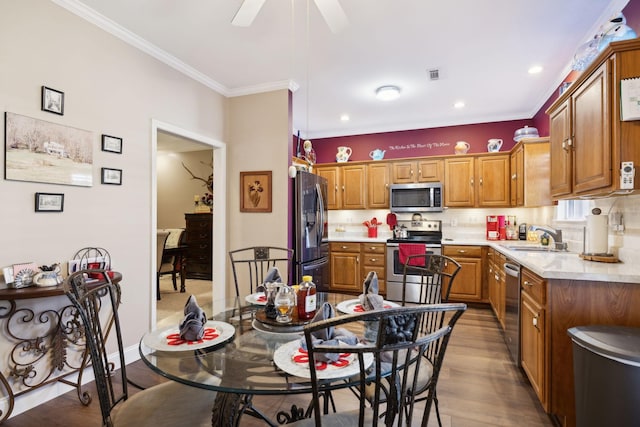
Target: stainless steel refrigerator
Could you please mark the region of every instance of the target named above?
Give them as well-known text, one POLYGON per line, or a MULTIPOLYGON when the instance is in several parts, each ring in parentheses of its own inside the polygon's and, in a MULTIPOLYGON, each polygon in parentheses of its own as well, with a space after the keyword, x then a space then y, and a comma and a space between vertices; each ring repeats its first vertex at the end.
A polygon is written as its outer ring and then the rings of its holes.
POLYGON ((311 275, 319 291, 328 291, 330 281, 329 258, 328 229, 327 190, 327 180, 314 174, 302 171, 298 171, 294 181, 293 235, 294 239, 294 278, 299 284, 303 275, 311 275))

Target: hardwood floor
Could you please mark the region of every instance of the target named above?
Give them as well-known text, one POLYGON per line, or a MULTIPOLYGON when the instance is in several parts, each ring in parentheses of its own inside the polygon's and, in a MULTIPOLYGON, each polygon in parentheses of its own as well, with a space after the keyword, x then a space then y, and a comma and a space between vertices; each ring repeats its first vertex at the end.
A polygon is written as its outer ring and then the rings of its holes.
MULTIPOLYGON (((438 394, 444 427, 476 427, 499 426, 544 427, 553 425, 543 410, 527 380, 511 361, 498 324, 490 309, 472 307, 461 317, 454 330, 446 356, 438 386, 438 394)), ((74 392, 70 392, 38 407, 5 421, 1 427, 34 427, 49 426, 72 427, 101 426, 99 405, 97 400, 87 407, 80 404, 74 392)), ((289 409, 292 404, 307 406, 308 395, 286 397, 266 396, 255 396, 254 405, 263 409, 271 416, 281 409, 289 409)), ((134 381, 145 386, 164 381, 161 377, 151 372, 141 361, 128 365, 128 376, 134 381)), ((241 427, 263 426, 267 424, 246 415, 240 422, 241 427)), ((355 400, 347 390, 345 395, 337 395, 335 399, 339 409, 344 407, 342 403, 355 400)), ((434 413, 428 425, 437 425, 434 413)))

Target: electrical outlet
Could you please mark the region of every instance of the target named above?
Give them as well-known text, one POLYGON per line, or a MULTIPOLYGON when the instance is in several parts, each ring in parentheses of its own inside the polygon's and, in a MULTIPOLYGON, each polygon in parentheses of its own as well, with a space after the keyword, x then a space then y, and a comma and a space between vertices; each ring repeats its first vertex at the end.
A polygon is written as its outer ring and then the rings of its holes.
POLYGON ((458 224, 458 223, 457 219, 453 218, 452 218, 450 223, 452 227, 456 227, 458 224))

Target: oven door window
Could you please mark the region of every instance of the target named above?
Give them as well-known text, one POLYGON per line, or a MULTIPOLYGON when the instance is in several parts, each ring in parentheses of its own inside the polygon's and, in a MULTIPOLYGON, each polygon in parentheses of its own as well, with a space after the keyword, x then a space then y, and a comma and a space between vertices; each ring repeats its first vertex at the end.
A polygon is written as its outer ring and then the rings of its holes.
MULTIPOLYGON (((400 260, 399 254, 400 252, 398 248, 393 249, 393 271, 394 275, 398 275, 402 277, 404 273, 404 264, 400 260)), ((441 254, 439 248, 426 248, 426 254, 431 255, 435 254, 437 255, 441 254)), ((407 272, 409 276, 417 273, 410 271, 413 269, 409 268, 407 272)), ((419 275, 419 273, 416 274, 419 275)))

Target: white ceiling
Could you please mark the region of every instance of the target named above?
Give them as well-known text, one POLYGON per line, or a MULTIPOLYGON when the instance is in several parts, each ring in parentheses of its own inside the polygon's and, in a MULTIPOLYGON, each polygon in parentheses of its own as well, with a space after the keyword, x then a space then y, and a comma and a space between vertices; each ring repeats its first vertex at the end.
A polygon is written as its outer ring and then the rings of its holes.
POLYGON ((313 2, 309 2, 307 27, 307 0, 267 0, 251 27, 237 27, 229 24, 243 0, 52 0, 129 42, 227 96, 235 96, 297 86, 293 99, 294 132, 300 130, 302 138, 315 138, 496 121, 531 118, 549 97, 569 71, 571 59, 579 46, 592 38, 600 26, 627 4, 625 0, 339 0, 349 20, 348 26, 336 35, 331 32, 313 2), (375 88, 389 83, 402 87, 401 99, 391 102, 376 101, 374 95, 375 88), (440 80, 429 82, 428 71, 433 68, 440 69, 440 80), (545 69, 539 75, 529 75, 527 71, 532 65, 540 65, 545 69), (455 101, 465 101, 464 109, 452 108, 455 101), (350 122, 340 122, 341 114, 349 114, 350 122))

